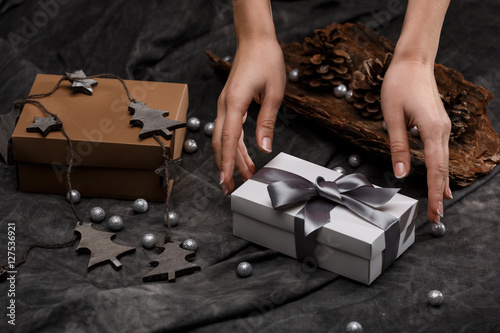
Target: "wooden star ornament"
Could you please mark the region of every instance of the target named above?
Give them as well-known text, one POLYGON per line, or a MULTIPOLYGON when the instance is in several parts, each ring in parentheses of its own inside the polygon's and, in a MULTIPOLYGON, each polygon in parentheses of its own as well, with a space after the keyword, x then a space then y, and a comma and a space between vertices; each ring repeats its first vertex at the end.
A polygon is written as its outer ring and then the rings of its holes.
POLYGON ((79 70, 72 73, 66 73, 66 76, 68 80, 72 83, 72 89, 75 91, 82 92, 88 95, 92 95, 93 91, 92 87, 98 84, 98 81, 92 79, 88 79, 83 70, 79 70))
POLYGON ((54 117, 50 116, 45 118, 38 117, 34 117, 34 123, 26 128, 27 133, 28 132, 37 132, 41 133, 44 138, 49 132, 59 130, 62 128, 62 122, 61 122, 54 117))
POLYGON ((91 223, 84 223, 76 226, 75 233, 80 234, 81 238, 80 242, 77 248, 77 252, 90 252, 90 257, 87 270, 89 271, 98 265, 109 261, 110 264, 117 270, 121 269, 122 265, 118 259, 118 257, 126 254, 135 252, 136 248, 132 247, 119 245, 110 240, 115 237, 115 233, 100 231, 93 228, 91 223))
POLYGON ((174 159, 168 158, 167 164, 164 163, 154 171, 159 177, 160 175, 160 181, 161 187, 165 187, 168 181, 171 180, 176 180, 178 176, 178 171, 179 165, 181 161, 181 158, 174 159), (165 170, 166 166, 168 169, 168 180, 166 179, 165 174, 165 170))
POLYGON ((186 123, 170 119, 163 118, 169 114, 169 111, 158 110, 147 107, 144 102, 134 102, 136 101, 130 103, 128 109, 133 116, 130 120, 130 124, 133 126, 141 126, 142 128, 138 138, 142 139, 156 135, 160 135, 169 140, 172 136, 172 132, 170 131, 178 128, 186 127, 186 123))
POLYGON ((153 270, 143 277, 143 281, 148 282, 168 279, 170 281, 175 281, 175 278, 187 274, 197 271, 202 269, 197 265, 186 261, 195 257, 195 253, 184 249, 180 246, 183 243, 176 241, 168 242, 164 245, 164 251, 154 260, 149 263, 157 266, 153 270))

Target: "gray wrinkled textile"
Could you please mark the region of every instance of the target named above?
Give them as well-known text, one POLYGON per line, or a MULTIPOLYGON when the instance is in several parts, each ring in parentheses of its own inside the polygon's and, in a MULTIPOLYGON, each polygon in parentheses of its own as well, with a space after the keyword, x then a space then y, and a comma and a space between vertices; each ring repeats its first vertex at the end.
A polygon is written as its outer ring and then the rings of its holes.
MULTIPOLYGON (((195 154, 184 156, 171 200, 171 208, 180 214, 180 225, 174 229, 174 239, 194 238, 200 246, 194 262, 203 267, 200 272, 179 278, 174 282, 142 283, 142 276, 152 269, 147 264, 157 254, 140 246, 140 237, 148 231, 160 237, 167 231, 162 221, 163 204, 153 202, 145 215, 134 215, 131 201, 84 198, 77 208, 86 218, 91 207, 102 206, 109 216, 119 214, 125 217, 125 228, 117 233, 115 243, 137 246, 137 253, 120 258, 124 268, 117 272, 108 264, 86 273, 88 254, 75 254, 76 244, 62 249, 34 249, 16 276, 16 327, 7 325, 6 314, 8 283, 0 281, 0 332, 174 332, 178 331, 221 332, 298 332, 319 331, 342 332, 348 322, 355 320, 362 324, 366 332, 495 332, 500 326, 499 198, 500 177, 496 171, 467 188, 454 190, 455 199, 445 203, 446 236, 437 239, 430 236, 426 219, 425 178, 414 174, 404 181, 395 181, 390 170, 390 162, 368 155, 290 111, 282 110, 279 114, 272 155, 263 154, 256 148, 254 132, 257 108, 252 105, 245 128, 249 151, 259 169, 281 150, 329 168, 340 165, 352 172, 346 161, 350 153, 360 153, 364 161, 358 170, 377 185, 402 187, 401 193, 420 199, 416 243, 369 287, 325 271, 302 267, 299 262, 232 236, 230 198, 222 196, 208 138, 201 132, 188 132, 186 137, 197 140, 199 148, 195 154), (426 294, 433 289, 439 289, 445 294, 445 305, 432 309, 426 302, 426 294), (236 276, 236 265, 242 261, 252 262, 254 275, 244 280, 236 276)), ((12 101, 27 93, 36 72, 56 74, 82 69, 89 75, 107 72, 131 79, 189 83, 190 103, 188 116, 198 116, 203 124, 216 118, 216 101, 224 83, 211 70, 203 50, 209 49, 221 55, 233 54, 235 49, 231 4, 226 1, 102 1, 98 2, 44 0, 26 2, 7 8, 0 19, 0 113, 9 112, 12 101), (31 32, 25 25, 37 16, 39 21, 31 32), (43 10, 48 20, 40 22, 43 10)), ((444 27, 437 61, 462 72, 466 79, 484 86, 495 93, 500 92, 498 55, 500 50, 500 33, 497 23, 500 7, 496 0, 476 2, 458 0, 452 2, 444 27)), ((16 168, 0 163, 0 262, 6 261, 7 223, 16 224, 16 253, 18 260, 29 244, 62 242, 72 239, 75 222, 68 204, 62 196, 19 193, 16 189, 16 168)), ((381 25, 381 33, 396 41, 402 24, 402 13, 384 1, 273 1, 273 13, 279 39, 287 42, 299 40, 331 22, 360 21, 381 25)), ((499 102, 494 99, 487 110, 496 130, 500 131, 499 102)), ((105 224, 97 224, 96 228, 105 230, 105 224)))

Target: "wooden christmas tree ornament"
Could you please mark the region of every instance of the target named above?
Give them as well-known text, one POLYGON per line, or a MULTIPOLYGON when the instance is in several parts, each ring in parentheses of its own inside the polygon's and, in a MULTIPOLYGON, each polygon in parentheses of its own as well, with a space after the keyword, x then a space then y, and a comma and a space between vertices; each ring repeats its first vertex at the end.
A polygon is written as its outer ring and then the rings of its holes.
POLYGON ((119 245, 111 241, 117 235, 114 233, 100 231, 93 228, 91 223, 84 223, 82 224, 78 224, 75 228, 75 233, 80 234, 81 239, 77 248, 77 252, 90 253, 90 257, 87 270, 90 271, 98 265, 108 262, 117 270, 121 269, 122 265, 118 259, 119 256, 135 252, 137 248, 127 246, 119 245))

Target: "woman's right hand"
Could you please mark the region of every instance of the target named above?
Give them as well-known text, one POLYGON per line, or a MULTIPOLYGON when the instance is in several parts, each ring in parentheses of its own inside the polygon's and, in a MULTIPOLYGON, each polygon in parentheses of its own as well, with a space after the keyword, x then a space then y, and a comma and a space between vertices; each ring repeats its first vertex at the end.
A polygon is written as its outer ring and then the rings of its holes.
POLYGON ((217 115, 212 140, 212 146, 217 167, 219 171, 220 183, 224 194, 231 193, 234 189, 233 171, 235 166, 243 180, 249 179, 255 171, 255 166, 248 152, 243 140, 244 135, 242 125, 246 119, 248 108, 252 100, 261 105, 256 126, 256 136, 257 144, 261 151, 269 153, 272 149, 273 132, 277 114, 283 98, 286 81, 285 65, 282 51, 275 35, 252 38, 238 41, 238 46, 229 77, 219 97, 217 108, 217 115))

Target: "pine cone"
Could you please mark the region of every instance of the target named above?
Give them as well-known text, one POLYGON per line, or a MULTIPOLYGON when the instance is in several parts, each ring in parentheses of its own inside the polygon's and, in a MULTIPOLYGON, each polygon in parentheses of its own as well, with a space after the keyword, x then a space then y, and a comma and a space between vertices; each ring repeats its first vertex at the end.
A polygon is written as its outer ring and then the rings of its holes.
POLYGON ((347 51, 337 44, 345 40, 338 36, 336 29, 329 31, 325 29, 316 29, 313 38, 306 37, 304 44, 306 50, 303 54, 300 71, 301 73, 301 81, 313 88, 330 88, 349 81, 352 77, 351 73, 352 63, 351 57, 347 51))
POLYGON ((458 94, 454 96, 449 92, 444 95, 440 96, 443 103, 445 109, 450 119, 452 127, 450 136, 450 140, 454 140, 458 138, 461 134, 465 132, 468 125, 467 121, 470 117, 470 112, 467 108, 467 102, 464 101, 464 97, 466 96, 466 91, 463 91, 458 94))
POLYGON ((378 59, 369 59, 364 61, 362 69, 354 72, 351 86, 353 94, 353 106, 364 116, 376 119, 381 119, 383 118, 380 102, 380 96, 383 79, 392 59, 392 53, 387 53, 383 62, 378 59))

